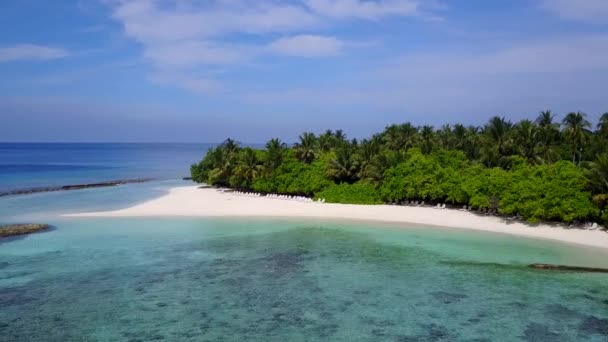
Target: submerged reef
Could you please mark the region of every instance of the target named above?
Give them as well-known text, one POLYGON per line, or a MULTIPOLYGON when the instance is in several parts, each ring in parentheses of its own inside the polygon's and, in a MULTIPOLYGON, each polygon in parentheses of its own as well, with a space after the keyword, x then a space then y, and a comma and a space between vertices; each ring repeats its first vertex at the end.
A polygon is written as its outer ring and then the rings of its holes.
POLYGON ((37 224, 18 224, 4 225, 0 225, 0 239, 2 238, 14 236, 23 235, 34 233, 46 230, 50 227, 48 224, 41 224, 35 223, 37 224))
POLYGON ((10 191, 0 192, 0 197, 18 195, 22 195, 46 192, 65 191, 86 189, 91 188, 108 187, 122 185, 127 184, 148 182, 154 180, 153 178, 139 178, 137 179, 130 179, 109 181, 93 183, 81 184, 75 184, 58 186, 42 187, 31 188, 12 190, 10 191))

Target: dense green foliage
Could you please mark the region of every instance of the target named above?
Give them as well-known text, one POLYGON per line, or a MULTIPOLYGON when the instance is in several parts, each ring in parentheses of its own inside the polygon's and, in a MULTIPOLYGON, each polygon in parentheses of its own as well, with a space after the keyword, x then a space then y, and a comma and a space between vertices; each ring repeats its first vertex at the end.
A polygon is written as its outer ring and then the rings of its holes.
POLYGON ((353 184, 343 183, 337 184, 333 184, 316 194, 320 198, 324 198, 326 202, 333 203, 370 204, 382 204, 383 202, 376 185, 366 182, 358 182, 353 184))
POLYGON ((242 148, 230 138, 219 146, 208 151, 204 159, 191 167, 192 179, 198 182, 260 192, 311 196, 325 198, 327 202, 366 204, 399 203, 410 200, 468 206, 473 209, 521 217, 531 221, 545 220, 569 222, 582 221, 608 221, 608 112, 602 116, 594 131, 583 113, 568 113, 559 125, 550 111, 544 111, 534 121, 523 120, 515 124, 501 117, 494 117, 483 127, 456 125, 445 125, 436 130, 431 126, 416 127, 409 123, 388 126, 384 131, 368 139, 348 141, 343 131, 327 131, 319 135, 308 132, 301 135, 299 142, 290 147, 276 139, 269 140, 265 149, 242 148))

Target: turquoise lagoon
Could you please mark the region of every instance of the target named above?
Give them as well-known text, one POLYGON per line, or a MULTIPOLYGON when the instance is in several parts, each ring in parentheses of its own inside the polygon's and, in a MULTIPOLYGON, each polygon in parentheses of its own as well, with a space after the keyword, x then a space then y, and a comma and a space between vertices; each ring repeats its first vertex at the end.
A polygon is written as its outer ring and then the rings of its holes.
POLYGON ((608 275, 530 270, 525 265, 536 262, 608 266, 608 256, 602 251, 552 242, 470 231, 400 225, 306 220, 167 218, 78 219, 61 217, 60 213, 117 208, 160 195, 169 188, 186 182, 168 181, 109 188, 0 198, 0 222, 39 221, 51 222, 55 230, 0 242, 0 341, 229 341, 236 340, 281 341, 496 341, 608 341, 608 275))
POLYGON ((25 187, 48 186, 128 178, 152 177, 165 180, 123 186, 0 198, 0 223, 47 222, 55 227, 50 231, 0 242, 0 341, 399 341, 608 341, 608 275, 530 270, 525 265, 538 262, 608 267, 608 253, 594 249, 496 234, 429 227, 331 221, 271 219, 136 218, 122 219, 74 219, 61 216, 66 213, 118 209, 160 196, 173 186, 190 184, 176 179, 188 174, 188 164, 203 155, 209 144, 0 144, 0 192, 25 187))

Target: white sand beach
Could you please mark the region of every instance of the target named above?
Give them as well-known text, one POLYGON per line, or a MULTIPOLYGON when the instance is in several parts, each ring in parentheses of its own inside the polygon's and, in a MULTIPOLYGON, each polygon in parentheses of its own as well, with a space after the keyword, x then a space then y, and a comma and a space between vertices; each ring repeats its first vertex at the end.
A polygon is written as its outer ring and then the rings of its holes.
POLYGON ((200 188, 196 186, 174 187, 164 196, 127 208, 113 211, 80 213, 65 215, 71 217, 150 217, 159 216, 220 217, 276 217, 299 218, 317 218, 374 221, 440 226, 458 229, 470 229, 524 236, 528 237, 555 240, 563 242, 608 249, 608 233, 598 230, 570 229, 545 225, 530 226, 520 222, 510 222, 498 217, 477 215, 470 212, 451 209, 386 205, 361 205, 303 202, 264 197, 253 197, 243 196, 210 188, 200 188))

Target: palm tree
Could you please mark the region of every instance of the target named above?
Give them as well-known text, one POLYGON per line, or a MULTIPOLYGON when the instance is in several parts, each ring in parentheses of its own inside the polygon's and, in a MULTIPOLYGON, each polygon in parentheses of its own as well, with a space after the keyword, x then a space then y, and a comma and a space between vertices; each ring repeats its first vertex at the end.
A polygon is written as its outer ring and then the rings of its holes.
POLYGON ((454 145, 455 148, 460 150, 465 151, 467 142, 467 130, 464 125, 460 124, 455 124, 452 133, 454 145))
POLYGON ((441 127, 441 129, 437 131, 437 135, 439 139, 439 142, 442 148, 447 149, 451 149, 453 146, 453 142, 454 140, 451 127, 449 124, 446 124, 441 127))
POLYGON ((212 166, 208 174, 208 182, 211 184, 228 185, 228 181, 233 171, 235 162, 235 158, 236 154, 234 152, 230 153, 229 150, 222 146, 217 147, 217 148, 209 152, 211 153, 210 158, 212 166))
POLYGON ((529 120, 526 119, 519 122, 515 127, 514 138, 518 152, 523 157, 528 161, 533 163, 536 162, 536 151, 538 128, 536 125, 529 120))
POLYGON ((282 162, 284 149, 286 148, 286 144, 282 142, 279 138, 274 138, 267 142, 266 147, 267 153, 266 162, 266 166, 268 173, 271 173, 279 167, 282 162))
POLYGON ((377 183, 383 179, 385 171, 389 168, 396 165, 404 160, 404 152, 384 149, 379 151, 379 153, 375 155, 369 163, 362 165, 359 177, 366 180, 377 183))
POLYGON ((360 172, 359 177, 363 179, 368 179, 373 181, 378 180, 382 177, 379 175, 380 172, 376 164, 377 158, 380 152, 382 140, 381 136, 376 134, 370 139, 363 139, 358 147, 358 155, 360 162, 360 172))
POLYGON ((608 139, 608 112, 602 115, 597 126, 597 130, 599 135, 604 139, 608 139))
POLYGON ((576 165, 576 154, 582 152, 578 150, 581 149, 583 144, 588 140, 590 132, 589 128, 591 127, 590 122, 586 120, 586 114, 581 112, 571 112, 564 118, 562 122, 564 126, 563 132, 565 137, 571 145, 572 151, 572 162, 576 165))
POLYGON ((500 155, 505 156, 507 155, 507 150, 508 150, 511 138, 510 135, 513 125, 510 121, 504 120, 506 118, 502 117, 495 116, 487 123, 484 129, 485 132, 492 142, 496 144, 497 149, 500 155))
POLYGON ((239 177, 243 179, 249 184, 250 184, 254 181, 261 175, 263 168, 260 164, 254 150, 248 147, 242 150, 242 152, 235 168, 235 174, 239 177))
POLYGON ((398 125, 392 125, 385 128, 383 135, 384 140, 388 147, 394 150, 406 150, 410 148, 415 144, 417 137, 418 132, 417 128, 410 123, 406 123, 398 125))
POLYGON ((363 164, 369 164, 373 160, 374 156, 378 154, 380 147, 379 139, 377 137, 373 137, 370 139, 363 139, 358 147, 360 159, 363 164))
POLYGON ((352 148, 348 146, 340 146, 335 152, 335 158, 331 160, 328 166, 327 173, 329 177, 333 178, 335 182, 340 183, 342 182, 353 183, 358 180, 358 173, 360 169, 360 164, 352 150, 352 148))
POLYGON ((282 150, 286 148, 286 144, 283 142, 278 138, 273 138, 266 143, 266 147, 267 151, 271 151, 282 150))
POLYGON ((318 141, 321 151, 326 152, 330 151, 334 146, 334 135, 332 130, 328 129, 323 134, 319 135, 318 141))
POLYGON ((504 156, 501 156, 496 145, 488 141, 488 138, 484 136, 482 140, 484 142, 481 146, 479 151, 480 155, 479 159, 481 163, 485 166, 489 168, 500 166, 504 160, 504 156))
POLYGON ((540 127, 549 127, 555 124, 553 122, 555 116, 552 114, 551 110, 540 111, 539 115, 535 121, 540 127))
POLYGON ((316 158, 317 154, 317 149, 318 143, 317 138, 314 133, 306 132, 299 136, 300 142, 296 144, 296 155, 299 160, 305 163, 310 163, 316 158))
POLYGON ((421 141, 421 149, 424 154, 428 154, 432 152, 434 143, 435 135, 435 134, 433 126, 426 125, 425 124, 420 131, 421 141))
POLYGON ((387 126, 383 132, 382 134, 384 143, 390 148, 394 149, 398 149, 402 147, 402 140, 400 136, 399 126, 395 124, 392 125, 388 126, 387 126))
POLYGON ((466 129, 466 137, 465 152, 470 160, 475 160, 479 158, 480 148, 481 143, 480 134, 481 128, 477 126, 468 126, 466 129))
POLYGON ((225 140, 221 145, 228 155, 232 155, 237 152, 239 151, 239 143, 238 143, 234 140, 230 138, 229 138, 225 140))
POLYGON ((585 174, 592 192, 595 194, 594 199, 602 205, 605 205, 608 200, 608 152, 598 156, 595 161, 586 163, 585 174))
POLYGON ((347 140, 346 134, 340 129, 339 129, 335 131, 334 136, 334 147, 338 146, 346 142, 347 140))
POLYGON ((538 148, 540 156, 544 162, 551 162, 557 159, 557 154, 554 149, 556 146, 559 136, 559 124, 554 122, 554 116, 550 110, 541 111, 535 122, 539 126, 538 135, 538 148))

